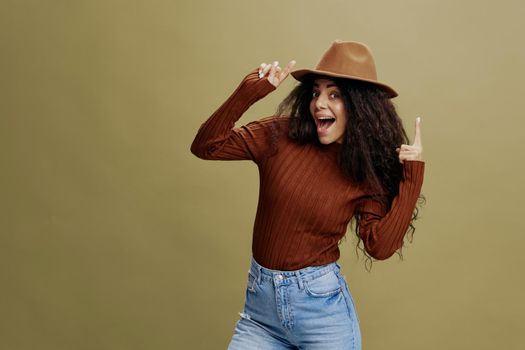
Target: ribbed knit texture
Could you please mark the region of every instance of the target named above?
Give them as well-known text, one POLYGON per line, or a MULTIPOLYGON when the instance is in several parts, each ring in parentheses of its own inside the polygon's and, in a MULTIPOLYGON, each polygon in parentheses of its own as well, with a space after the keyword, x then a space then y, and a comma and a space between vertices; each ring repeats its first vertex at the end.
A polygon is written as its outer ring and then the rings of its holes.
POLYGON ((312 144, 300 145, 288 138, 288 117, 269 117, 235 129, 234 124, 251 105, 276 88, 265 78, 260 80, 255 69, 243 81, 232 95, 201 127, 191 147, 191 151, 197 156, 204 159, 238 160, 247 159, 254 161, 258 166, 260 175, 260 188, 258 206, 253 232, 252 251, 254 259, 263 266, 271 269, 292 270, 334 262, 340 257, 338 243, 345 234, 358 202, 361 217, 359 231, 367 251, 376 259, 387 259, 401 246, 423 183, 424 161, 404 161, 404 179, 400 184, 399 193, 388 212, 384 212, 378 202, 370 199, 370 195, 343 175, 337 161, 340 145, 336 143, 320 146, 312 144))

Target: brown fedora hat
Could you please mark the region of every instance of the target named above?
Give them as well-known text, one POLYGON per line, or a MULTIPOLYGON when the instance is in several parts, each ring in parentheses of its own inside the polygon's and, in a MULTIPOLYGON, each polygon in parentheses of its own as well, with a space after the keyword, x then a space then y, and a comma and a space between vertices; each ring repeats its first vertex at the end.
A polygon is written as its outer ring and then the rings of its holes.
POLYGON ((390 98, 396 97, 398 94, 394 89, 387 85, 378 81, 375 66, 374 59, 368 46, 358 42, 336 40, 324 54, 314 70, 306 69, 301 69, 291 72, 292 76, 299 81, 303 81, 305 77, 311 74, 321 75, 363 81, 371 83, 375 85, 387 93, 390 98))

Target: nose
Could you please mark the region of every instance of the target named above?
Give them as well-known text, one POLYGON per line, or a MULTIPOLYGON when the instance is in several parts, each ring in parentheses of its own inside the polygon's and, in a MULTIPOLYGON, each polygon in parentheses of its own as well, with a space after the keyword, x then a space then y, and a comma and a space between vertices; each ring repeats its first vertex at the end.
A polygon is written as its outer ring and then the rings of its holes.
POLYGON ((322 93, 316 98, 315 105, 316 109, 318 109, 318 110, 327 108, 327 98, 324 93, 322 93))

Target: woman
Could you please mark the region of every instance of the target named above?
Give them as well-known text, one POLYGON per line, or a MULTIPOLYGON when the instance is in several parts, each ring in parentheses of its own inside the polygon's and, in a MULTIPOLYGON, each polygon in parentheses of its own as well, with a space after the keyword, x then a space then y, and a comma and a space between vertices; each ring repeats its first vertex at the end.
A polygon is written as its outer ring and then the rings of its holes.
POLYGON ((357 316, 350 292, 337 263, 339 256, 338 244, 345 234, 350 220, 355 219, 355 230, 367 254, 376 259, 386 259, 402 247, 404 235, 410 227, 422 184, 424 168, 418 117, 414 145, 408 145, 406 134, 390 100, 397 95, 394 89, 377 80, 374 61, 369 48, 361 43, 335 41, 325 53, 314 70, 293 70, 295 60, 282 69, 276 64, 263 64, 247 76, 233 94, 201 127, 191 147, 192 152, 200 158, 229 160, 250 159, 258 165, 260 176, 260 193, 253 233, 251 266, 249 270, 245 306, 228 349, 361 349, 361 338, 357 316), (289 114, 266 118, 236 129, 233 125, 251 105, 278 87, 290 72, 300 83, 281 104, 279 110, 289 114))

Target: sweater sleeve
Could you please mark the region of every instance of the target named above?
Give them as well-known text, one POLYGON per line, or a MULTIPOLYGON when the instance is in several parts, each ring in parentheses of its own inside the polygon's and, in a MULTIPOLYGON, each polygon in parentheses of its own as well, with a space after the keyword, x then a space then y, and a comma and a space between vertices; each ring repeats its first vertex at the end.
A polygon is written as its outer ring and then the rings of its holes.
POLYGON ((255 69, 245 77, 239 86, 233 93, 209 118, 206 122, 202 124, 191 146, 191 152, 199 158, 214 160, 233 160, 250 159, 256 162, 268 151, 271 146, 268 141, 271 136, 271 123, 270 119, 253 122, 239 128, 234 127, 235 123, 249 107, 276 88, 266 78, 260 79, 258 75, 259 70, 255 69))
POLYGON ((385 212, 384 208, 378 201, 370 199, 363 202, 359 211, 360 217, 358 225, 359 229, 359 234, 364 243, 366 251, 373 257, 379 260, 383 260, 388 258, 392 255, 402 246, 404 237, 410 224, 415 206, 419 196, 423 181, 424 169, 425 162, 421 161, 405 161, 403 164, 404 177, 400 184, 398 195, 395 197, 388 212, 385 212))

